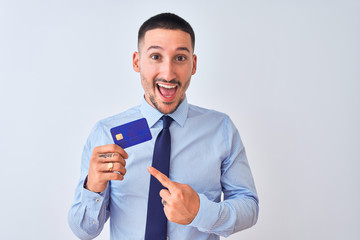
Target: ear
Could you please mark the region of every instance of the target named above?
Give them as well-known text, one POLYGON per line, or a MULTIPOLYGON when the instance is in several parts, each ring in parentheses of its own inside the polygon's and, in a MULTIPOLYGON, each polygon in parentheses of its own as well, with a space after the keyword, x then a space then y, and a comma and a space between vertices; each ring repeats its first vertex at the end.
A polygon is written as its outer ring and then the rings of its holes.
POLYGON ((197 55, 193 54, 193 63, 192 74, 193 76, 196 72, 197 66, 197 55))
POLYGON ((139 59, 139 52, 137 52, 135 51, 133 55, 133 67, 134 71, 139 72, 140 72, 139 59))

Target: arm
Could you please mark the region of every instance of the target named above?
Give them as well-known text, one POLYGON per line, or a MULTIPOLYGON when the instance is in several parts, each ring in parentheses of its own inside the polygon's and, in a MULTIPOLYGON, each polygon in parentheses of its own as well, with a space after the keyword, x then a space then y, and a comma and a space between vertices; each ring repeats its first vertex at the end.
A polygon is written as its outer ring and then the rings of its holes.
POLYGON ((197 227, 200 231, 223 236, 228 236, 235 232, 243 230, 252 226, 257 222, 259 208, 258 207, 258 199, 253 179, 247 159, 245 151, 238 132, 232 122, 228 118, 224 123, 224 140, 227 144, 227 158, 222 161, 221 174, 221 180, 224 196, 224 201, 218 203, 210 201, 205 195, 199 193, 200 201, 200 207, 195 219, 191 222, 190 226, 197 227))
POLYGON ((109 217, 110 213, 108 208, 109 202, 109 188, 108 186, 104 192, 98 193, 92 192, 84 188, 84 181, 80 181, 76 189, 75 198, 72 206, 69 212, 68 217, 68 222, 71 229, 76 236, 81 239, 84 240, 92 239, 99 235, 101 232, 105 223, 109 217))
POLYGON ((74 201, 68 215, 68 219, 69 225, 75 235, 82 239, 92 239, 99 235, 102 230, 105 223, 110 216, 109 207, 110 186, 111 182, 108 180, 122 180, 125 173, 125 162, 124 158, 128 158, 126 152, 118 146, 113 144, 95 147, 99 142, 102 143, 102 132, 99 127, 95 127, 90 136, 84 148, 81 166, 81 175, 80 180, 76 189, 74 201), (109 163, 111 163, 113 168, 109 169, 109 163))

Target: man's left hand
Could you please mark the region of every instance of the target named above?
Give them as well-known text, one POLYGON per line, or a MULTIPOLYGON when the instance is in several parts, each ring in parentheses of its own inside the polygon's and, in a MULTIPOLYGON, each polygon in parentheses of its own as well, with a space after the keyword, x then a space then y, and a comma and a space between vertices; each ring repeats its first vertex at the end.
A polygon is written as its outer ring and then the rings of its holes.
POLYGON ((164 206, 164 211, 166 216, 169 221, 180 224, 185 225, 190 224, 196 216, 198 212, 200 205, 200 199, 196 191, 188 185, 175 182, 171 181, 168 177, 153 167, 148 168, 149 173, 155 177, 163 186, 167 188, 160 191, 160 195, 162 199, 164 206))

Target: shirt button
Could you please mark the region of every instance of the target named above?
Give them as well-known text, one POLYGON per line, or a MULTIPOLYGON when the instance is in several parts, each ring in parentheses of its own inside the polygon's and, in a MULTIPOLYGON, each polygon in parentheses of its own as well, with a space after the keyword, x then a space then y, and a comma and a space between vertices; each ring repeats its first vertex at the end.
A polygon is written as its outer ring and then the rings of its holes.
POLYGON ((95 221, 92 222, 95 226, 96 222, 95 221))
POLYGON ((94 201, 99 202, 100 202, 100 199, 97 199, 94 201))

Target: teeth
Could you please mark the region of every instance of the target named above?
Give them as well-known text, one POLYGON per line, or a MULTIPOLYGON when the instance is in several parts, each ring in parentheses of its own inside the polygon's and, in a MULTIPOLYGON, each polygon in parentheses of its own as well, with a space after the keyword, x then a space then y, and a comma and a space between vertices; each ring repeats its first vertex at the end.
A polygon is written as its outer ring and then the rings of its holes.
POLYGON ((175 86, 171 86, 158 83, 159 86, 164 88, 171 89, 177 87, 175 86))

